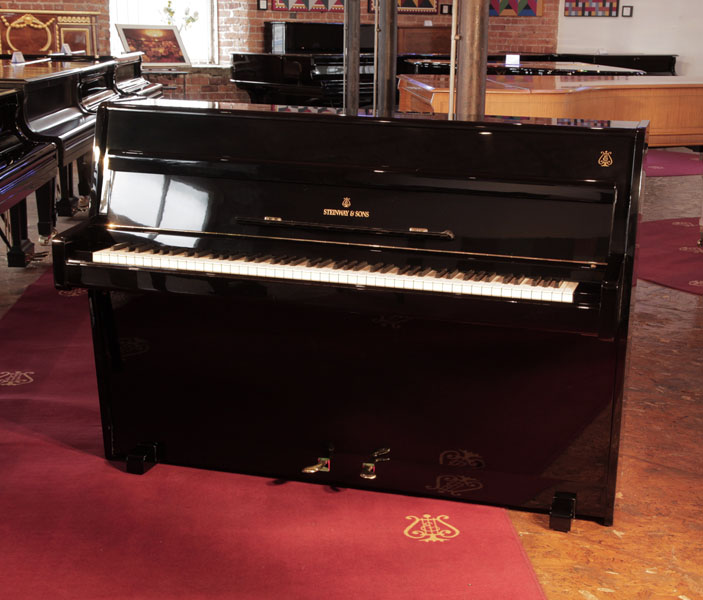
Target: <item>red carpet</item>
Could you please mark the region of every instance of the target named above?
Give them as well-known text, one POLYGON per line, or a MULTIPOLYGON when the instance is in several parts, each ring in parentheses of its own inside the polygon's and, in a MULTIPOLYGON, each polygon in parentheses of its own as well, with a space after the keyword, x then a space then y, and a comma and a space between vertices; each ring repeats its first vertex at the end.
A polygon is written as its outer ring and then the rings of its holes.
POLYGON ((122 465, 104 461, 85 294, 72 296, 56 293, 47 274, 28 290, 0 324, 0 597, 16 599, 127 600, 190 599, 404 599, 541 600, 545 599, 505 510, 451 502, 327 487, 161 465, 141 477, 124 473, 122 465))
POLYGON ((639 223, 638 236, 637 275, 641 279, 653 282, 668 287, 697 294, 703 294, 703 248, 697 245, 699 237, 699 218, 681 218, 675 219, 643 222, 639 223))
POLYGON ((692 153, 671 151, 655 149, 648 149, 644 163, 645 172, 647 176, 674 176, 697 175, 703 174, 703 161, 698 153, 692 153))

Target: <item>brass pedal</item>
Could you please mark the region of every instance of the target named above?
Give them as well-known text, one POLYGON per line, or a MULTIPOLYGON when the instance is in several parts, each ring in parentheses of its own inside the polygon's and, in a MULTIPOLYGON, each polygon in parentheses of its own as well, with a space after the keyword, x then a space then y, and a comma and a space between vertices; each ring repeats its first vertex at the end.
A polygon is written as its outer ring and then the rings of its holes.
POLYGON ((331 465, 331 459, 326 457, 318 457, 318 462, 314 465, 309 466, 302 469, 302 472, 308 474, 314 474, 320 472, 329 472, 331 465))
POLYGON ((377 463, 382 462, 390 461, 390 457, 386 455, 390 454, 390 448, 380 448, 372 453, 368 462, 363 462, 360 477, 369 480, 377 479, 376 467, 377 463))

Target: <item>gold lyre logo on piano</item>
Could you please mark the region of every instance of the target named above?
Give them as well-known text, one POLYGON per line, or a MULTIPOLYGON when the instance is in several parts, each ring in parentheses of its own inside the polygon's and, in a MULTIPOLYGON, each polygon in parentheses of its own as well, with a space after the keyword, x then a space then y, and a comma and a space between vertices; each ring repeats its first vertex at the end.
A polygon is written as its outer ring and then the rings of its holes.
POLYGON ((0 386, 17 386, 31 383, 35 380, 31 376, 35 372, 27 371, 28 372, 16 371, 13 372, 8 371, 4 372, 0 372, 0 386))
POLYGON ((342 202, 342 206, 345 208, 349 208, 351 205, 351 199, 348 197, 344 197, 343 201, 342 202))
POLYGON ((613 165, 612 151, 602 150, 600 156, 598 160, 598 164, 602 167, 609 167, 613 165))
POLYGON ((446 515, 441 515, 434 517, 428 514, 423 514, 421 518, 413 515, 406 516, 406 519, 413 521, 404 531, 405 536, 418 541, 429 542, 443 542, 458 536, 461 531, 446 522, 449 517, 446 515))

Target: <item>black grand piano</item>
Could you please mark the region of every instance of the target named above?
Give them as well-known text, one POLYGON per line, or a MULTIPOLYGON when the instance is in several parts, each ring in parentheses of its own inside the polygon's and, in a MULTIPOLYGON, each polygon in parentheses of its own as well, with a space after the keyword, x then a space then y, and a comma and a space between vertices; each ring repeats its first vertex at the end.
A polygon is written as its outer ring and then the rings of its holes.
POLYGON ((145 104, 101 106, 97 126, 97 176, 88 220, 53 240, 55 284, 61 289, 89 289, 105 453, 139 474, 156 461, 264 476, 550 511, 552 527, 568 529, 572 515, 612 523, 636 228, 646 124, 600 123, 596 127, 543 124, 530 119, 469 122, 408 118, 385 119, 271 112, 251 106, 151 101, 145 104))
MULTIPOLYGON (((104 102, 123 98, 152 97, 162 94, 159 84, 153 86, 141 77, 141 55, 137 53, 120 58, 75 55, 27 56, 27 63, 14 64, 8 59, 0 59, 0 89, 17 89, 22 91, 23 103, 18 114, 19 127, 27 137, 38 142, 54 144, 57 148, 60 196, 54 204, 54 195, 37 195, 39 219, 38 228, 41 238, 49 238, 53 232, 56 215, 70 216, 76 212, 78 201, 73 195, 74 186, 72 164, 91 154, 97 107, 104 102)), ((87 195, 89 186, 86 170, 79 165, 78 174, 83 181, 80 186, 87 195)))
POLYGON ((26 197, 33 192, 51 198, 53 193, 55 173, 57 166, 56 147, 51 143, 34 141, 26 137, 19 127, 18 117, 23 103, 22 91, 14 90, 0 90, 0 215, 8 215, 10 224, 10 240, 0 231, 0 235, 8 248, 7 260, 10 267, 24 267, 34 257, 34 245, 28 237, 26 197))

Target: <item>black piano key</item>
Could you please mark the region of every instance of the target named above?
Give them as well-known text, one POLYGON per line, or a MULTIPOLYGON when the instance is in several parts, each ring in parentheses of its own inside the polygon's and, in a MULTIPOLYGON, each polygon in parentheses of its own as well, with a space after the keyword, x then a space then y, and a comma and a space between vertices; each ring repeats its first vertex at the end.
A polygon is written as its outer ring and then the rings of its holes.
POLYGON ((435 278, 441 278, 445 276, 448 272, 448 269, 444 268, 445 269, 438 270, 434 275, 435 278))
POLYGON ((385 263, 378 262, 380 263, 375 263, 371 268, 371 272, 377 272, 381 270, 383 268, 384 264, 385 263))
POLYGON ((449 272, 444 276, 449 279, 453 279, 457 277, 457 276, 461 274, 461 271, 458 269, 454 269, 453 271, 449 272))
POLYGON ((317 265, 317 268, 325 268, 333 264, 335 260, 331 259, 327 259, 317 265))
POLYGON ((419 266, 414 266, 416 267, 412 267, 406 274, 408 276, 415 276, 421 269, 421 267, 419 266))
POLYGON ((299 257, 294 260, 293 260, 288 264, 291 266, 296 266, 300 265, 308 260, 307 257, 299 257))
POLYGON ((320 257, 312 259, 311 259, 309 263, 308 262, 308 267, 318 267, 318 266, 324 259, 320 257))
POLYGON ((423 269, 416 275, 423 278, 425 276, 432 271, 432 269, 431 267, 427 267, 423 269))
POLYGON ((475 270, 470 270, 466 272, 465 272, 463 276, 463 279, 466 280, 473 280, 474 277, 476 273, 475 270))
POLYGON ((387 273, 396 267, 392 264, 387 264, 380 269, 380 273, 384 273, 383 274, 387 273))
POLYGON ((357 263, 354 268, 353 270, 358 271, 359 271, 365 268, 369 265, 369 263, 365 261, 360 261, 362 262, 357 263))
POLYGON ((352 260, 342 267, 342 270, 350 270, 354 268, 358 263, 358 261, 356 260, 352 260))

